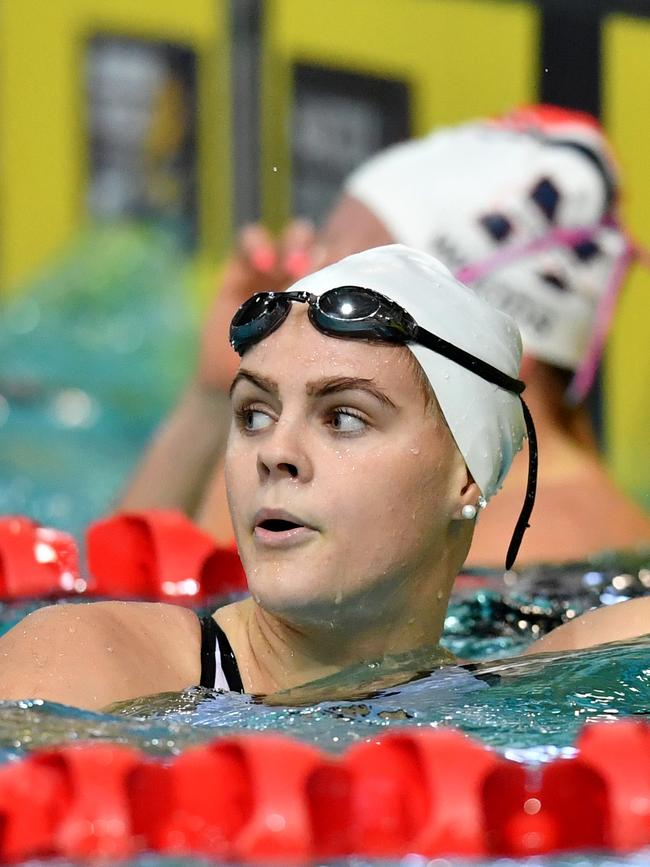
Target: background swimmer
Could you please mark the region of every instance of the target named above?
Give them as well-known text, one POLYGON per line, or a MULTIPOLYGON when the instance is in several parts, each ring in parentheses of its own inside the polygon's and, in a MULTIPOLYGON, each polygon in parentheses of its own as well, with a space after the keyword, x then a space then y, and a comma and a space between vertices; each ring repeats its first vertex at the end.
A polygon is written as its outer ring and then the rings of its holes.
MULTIPOLYGON (((233 416, 226 454, 226 476, 234 525, 252 596, 218 610, 202 624, 191 610, 175 606, 116 602, 54 606, 36 611, 0 639, 0 698, 41 698, 93 709, 141 695, 180 690, 198 682, 269 694, 338 672, 360 662, 408 653, 419 672, 446 660, 437 648, 451 587, 470 546, 477 505, 494 494, 524 436, 524 417, 514 381, 520 361, 520 337, 510 318, 487 305, 427 254, 391 245, 351 257, 299 281, 292 289, 317 296, 339 286, 366 286, 403 306, 419 325, 502 372, 504 388, 416 342, 403 345, 327 334, 309 319, 308 304, 291 302, 282 321, 263 309, 261 317, 240 316, 232 335, 243 357, 232 387, 233 416)), ((591 615, 598 627, 568 634, 565 646, 582 646, 629 636, 639 617, 621 623, 608 611, 591 615)), ((394 683, 408 678, 398 671, 394 683)))
MULTIPOLYGON (((151 448, 120 505, 128 510, 160 505, 183 508, 219 539, 231 537, 220 462, 225 433, 223 394, 236 363, 223 343, 227 324, 237 305, 258 288, 284 288, 301 270, 362 249, 397 240, 431 252, 453 269, 466 269, 471 276, 473 264, 494 262, 475 283, 484 296, 514 316, 523 334, 525 354, 522 371, 545 459, 539 485, 539 512, 543 517, 526 537, 519 563, 584 558, 604 548, 624 548, 650 541, 650 519, 614 486, 599 458, 592 426, 584 405, 567 403, 567 388, 577 368, 583 387, 597 358, 588 350, 599 304, 626 252, 624 238, 617 228, 602 221, 616 219, 618 177, 607 141, 595 119, 580 113, 540 106, 518 111, 497 120, 480 121, 437 131, 425 138, 394 147, 370 160, 349 178, 342 197, 316 238, 308 225, 298 222, 289 227, 277 245, 262 227, 248 227, 242 234, 238 252, 228 264, 220 292, 204 330, 197 374, 151 448), (593 230, 586 237, 521 253, 532 243, 551 237, 554 231, 577 227, 593 230), (508 259, 507 250, 520 252, 508 259)), ((525 463, 517 461, 503 494, 482 515, 470 556, 470 563, 499 566, 507 542, 504 529, 515 518, 526 471, 525 463)))

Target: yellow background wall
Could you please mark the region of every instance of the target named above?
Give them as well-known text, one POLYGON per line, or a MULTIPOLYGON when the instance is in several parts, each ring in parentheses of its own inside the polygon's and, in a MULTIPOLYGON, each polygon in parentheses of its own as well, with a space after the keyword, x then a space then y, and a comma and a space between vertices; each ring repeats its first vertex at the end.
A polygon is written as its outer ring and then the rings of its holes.
POLYGON ((533 3, 490 0, 296 0, 269 0, 266 5, 265 55, 266 65, 262 96, 263 125, 262 172, 263 208, 266 220, 278 226, 285 219, 290 187, 289 140, 291 104, 291 73, 294 63, 306 63, 405 81, 411 87, 413 135, 422 135, 437 124, 456 122, 476 116, 500 112, 522 102, 534 100, 538 65, 539 15, 533 3))
POLYGON ((84 114, 83 65, 86 39, 100 32, 181 43, 195 50, 198 59, 199 141, 198 169, 200 182, 199 221, 204 250, 223 249, 229 231, 230 197, 228 68, 228 46, 226 28, 226 3, 218 0, 185 0, 181 3, 152 0, 12 0, 0 3, 0 290, 4 292, 61 247, 84 219, 84 190, 87 162, 83 133, 84 114))
MULTIPOLYGON (((623 487, 640 498, 645 495, 646 506, 650 506, 650 271, 637 267, 626 284, 619 306, 608 350, 605 383, 606 395, 606 425, 610 463, 616 477, 623 487)), ((647 156, 650 139, 650 19, 613 16, 605 21, 602 64, 603 86, 603 118, 621 160, 624 182, 624 217, 636 237, 650 247, 650 161, 647 156)))

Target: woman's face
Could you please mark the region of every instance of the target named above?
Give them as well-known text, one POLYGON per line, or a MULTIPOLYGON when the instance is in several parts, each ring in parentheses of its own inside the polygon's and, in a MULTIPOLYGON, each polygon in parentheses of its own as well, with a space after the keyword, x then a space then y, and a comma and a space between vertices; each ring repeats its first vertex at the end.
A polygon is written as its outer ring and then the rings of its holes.
POLYGON ((427 407, 405 348, 327 337, 310 325, 304 305, 295 305, 280 329, 246 352, 232 389, 233 419, 226 457, 226 478, 233 523, 252 594, 266 611, 304 623, 350 616, 378 615, 380 605, 398 607, 413 595, 432 590, 427 583, 444 553, 452 519, 458 517, 461 497, 468 484, 467 470, 438 408, 427 407), (358 604, 373 599, 373 608, 358 604))

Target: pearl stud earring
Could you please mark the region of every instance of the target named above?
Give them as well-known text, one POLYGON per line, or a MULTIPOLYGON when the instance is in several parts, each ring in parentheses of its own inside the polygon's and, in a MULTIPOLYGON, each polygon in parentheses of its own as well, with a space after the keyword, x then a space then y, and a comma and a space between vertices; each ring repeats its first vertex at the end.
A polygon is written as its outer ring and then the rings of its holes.
POLYGON ((475 518, 477 513, 477 510, 475 506, 470 504, 466 504, 468 505, 463 506, 461 512, 462 518, 467 520, 471 520, 475 518))

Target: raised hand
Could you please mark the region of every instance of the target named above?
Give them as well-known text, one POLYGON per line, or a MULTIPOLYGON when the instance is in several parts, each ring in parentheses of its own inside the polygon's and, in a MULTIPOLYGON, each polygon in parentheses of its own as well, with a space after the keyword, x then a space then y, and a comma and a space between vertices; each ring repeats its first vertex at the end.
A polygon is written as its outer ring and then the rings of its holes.
POLYGON ((201 386, 227 392, 237 368, 238 357, 228 344, 228 332, 231 319, 238 307, 253 294, 260 291, 281 291, 321 263, 315 261, 316 252, 314 244, 315 231, 311 223, 304 220, 293 220, 276 240, 265 227, 259 224, 248 225, 241 230, 235 250, 226 264, 219 287, 202 329, 196 375, 196 379, 201 386))

